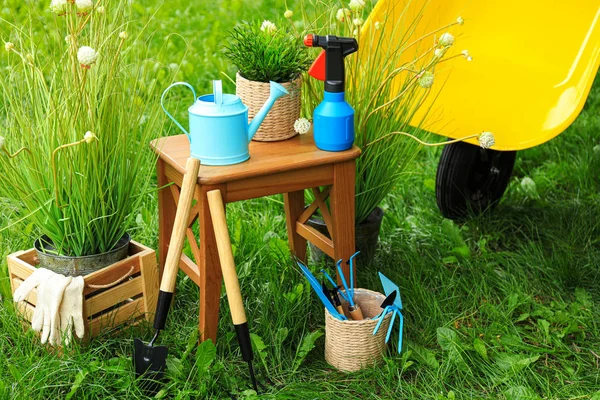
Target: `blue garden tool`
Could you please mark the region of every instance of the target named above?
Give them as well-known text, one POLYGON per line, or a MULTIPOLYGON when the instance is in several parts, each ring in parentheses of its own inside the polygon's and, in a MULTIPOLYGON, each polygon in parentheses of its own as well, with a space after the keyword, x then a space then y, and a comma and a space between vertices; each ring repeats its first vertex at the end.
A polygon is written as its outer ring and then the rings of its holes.
POLYGON ((213 80, 213 94, 207 94, 196 98, 195 90, 190 84, 183 82, 178 82, 171 85, 165 90, 161 98, 161 105, 164 111, 187 136, 190 142, 191 156, 200 159, 203 165, 228 165, 243 162, 249 158, 249 143, 269 111, 278 98, 289 93, 282 85, 270 81, 270 96, 251 122, 248 124, 248 107, 244 105, 239 97, 233 94, 223 94, 222 89, 222 84, 220 80, 213 80), (188 108, 190 129, 189 133, 165 108, 164 101, 166 93, 176 85, 183 85, 190 89, 194 96, 194 103, 188 108))
POLYGON ((386 335, 385 342, 388 343, 396 316, 399 316, 399 328, 398 349, 398 353, 400 353, 402 349, 403 331, 403 326, 404 320, 401 312, 402 306, 399 287, 379 271, 379 276, 386 295, 387 296, 382 305, 384 309, 381 314, 374 318, 379 320, 373 332, 373 336, 377 333, 388 312, 392 313, 390 324, 386 335))
POLYGON ((317 295, 326 308, 333 317, 339 320, 348 320, 343 314, 340 314, 327 296, 318 280, 314 276, 306 266, 302 262, 298 261, 296 262, 301 269, 306 278, 317 295))
MULTIPOLYGON (((351 256, 348 262, 350 266, 350 287, 348 284, 343 273, 341 266, 342 260, 338 260, 337 265, 337 270, 341 281, 345 291, 344 292, 338 291, 339 295, 348 302, 349 306, 348 309, 353 320, 360 320, 365 319, 358 304, 354 302, 354 258, 361 252, 357 252, 351 256)), ((335 282, 325 270, 320 270, 335 288, 339 289, 335 282)))

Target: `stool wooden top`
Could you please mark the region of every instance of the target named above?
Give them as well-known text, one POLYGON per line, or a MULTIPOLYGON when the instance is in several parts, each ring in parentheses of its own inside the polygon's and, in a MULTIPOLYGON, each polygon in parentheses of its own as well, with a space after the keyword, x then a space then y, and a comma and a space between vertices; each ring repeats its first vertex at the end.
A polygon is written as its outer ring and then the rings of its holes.
MULTIPOLYGON (((299 135, 287 140, 276 142, 260 142, 252 141, 249 146, 250 152, 250 159, 242 163, 225 166, 211 166, 201 165, 198 180, 200 184, 217 184, 254 177, 328 164, 333 164, 351 160, 357 158, 362 151, 354 145, 350 150, 339 152, 329 152, 320 150, 315 146, 312 133, 308 133, 304 135, 299 135)), ((186 161, 190 154, 189 142, 185 134, 160 138, 150 142, 150 147, 158 154, 161 159, 180 173, 184 174, 186 161)))

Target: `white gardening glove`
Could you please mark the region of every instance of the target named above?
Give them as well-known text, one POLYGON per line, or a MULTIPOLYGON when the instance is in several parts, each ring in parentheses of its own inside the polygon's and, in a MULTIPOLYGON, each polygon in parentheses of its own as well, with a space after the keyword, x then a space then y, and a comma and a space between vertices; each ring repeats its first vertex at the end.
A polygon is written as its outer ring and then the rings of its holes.
POLYGON ((66 277, 55 273, 45 284, 43 283, 38 286, 38 293, 36 309, 41 308, 41 313, 36 313, 32 319, 32 328, 36 331, 42 330, 41 339, 42 345, 48 341, 52 345, 60 344, 60 326, 59 309, 65 289, 71 281, 73 277, 66 277))
POLYGON ((65 344, 69 344, 72 338, 72 330, 75 329, 76 337, 83 338, 85 331, 83 317, 83 300, 84 278, 80 276, 73 278, 70 283, 65 289, 59 311, 60 315, 60 328, 65 344))
MULTIPOLYGON (((54 272, 44 268, 39 268, 34 271, 15 291, 13 295, 14 302, 19 302, 25 300, 31 291, 42 283, 46 283, 54 273, 54 272)), ((38 310, 36 307, 36 313, 38 310)))

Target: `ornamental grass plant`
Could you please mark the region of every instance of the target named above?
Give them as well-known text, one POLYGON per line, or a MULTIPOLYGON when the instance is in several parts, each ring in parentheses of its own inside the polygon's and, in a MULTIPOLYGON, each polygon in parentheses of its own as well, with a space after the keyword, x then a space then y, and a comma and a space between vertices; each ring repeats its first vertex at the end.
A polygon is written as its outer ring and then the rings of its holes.
MULTIPOLYGON (((454 35, 447 31, 451 26, 460 25, 464 22, 458 15, 456 21, 448 21, 447 25, 432 28, 431 33, 417 38, 414 33, 415 28, 421 21, 422 11, 412 19, 400 13, 403 17, 395 20, 388 17, 378 21, 369 21, 368 35, 363 33, 365 21, 375 2, 358 0, 331 3, 318 0, 302 2, 301 20, 306 33, 355 37, 359 45, 358 53, 346 57, 346 101, 355 109, 355 144, 363 150, 357 161, 356 184, 356 223, 364 221, 389 193, 415 157, 421 146, 419 142, 401 137, 409 132, 420 137, 427 134, 421 127, 424 121, 414 119, 430 94, 429 88, 435 83, 435 70, 438 65, 456 57, 467 59, 468 53, 447 57, 447 50, 454 44, 454 35), (394 38, 394 46, 387 46, 389 34, 394 38)), ((304 79, 303 98, 303 114, 311 118, 314 108, 323 100, 323 83, 309 77, 304 79)), ((407 8, 411 6, 410 1, 405 5, 397 5, 407 8)))
POLYGON ((0 140, 0 197, 8 201, 13 213, 13 223, 29 222, 52 241, 58 255, 85 256, 109 251, 134 224, 143 196, 151 190, 155 155, 148 148, 149 141, 162 133, 164 120, 158 108, 157 94, 169 72, 156 61, 159 54, 149 55, 141 35, 145 28, 129 20, 130 2, 81 0, 70 2, 53 0, 49 9, 38 11, 34 5, 28 5, 28 22, 18 25, 2 19, 1 24, 11 27, 9 37, 3 37, 7 68, 0 76, 0 119, 3 127, 0 140))
POLYGON ((226 47, 225 56, 239 71, 242 76, 249 80, 263 82, 274 81, 280 83, 291 81, 295 79, 309 67, 311 60, 308 51, 303 45, 301 36, 295 31, 287 27, 278 27, 270 21, 265 21, 261 24, 254 22, 243 22, 232 29, 226 47))

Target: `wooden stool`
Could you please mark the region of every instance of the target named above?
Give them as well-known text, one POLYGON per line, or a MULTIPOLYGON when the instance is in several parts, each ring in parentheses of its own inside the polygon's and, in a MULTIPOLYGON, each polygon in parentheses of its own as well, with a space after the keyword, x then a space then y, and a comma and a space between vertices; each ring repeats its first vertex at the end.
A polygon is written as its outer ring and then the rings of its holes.
MULTIPOLYGON (((179 267, 200 287, 199 331, 202 340, 211 339, 216 343, 222 274, 206 194, 209 190, 220 189, 225 203, 284 193, 286 221, 291 253, 301 260, 306 261, 306 244, 307 240, 335 260, 348 260, 355 250, 354 236, 355 202, 355 159, 360 155, 360 149, 356 147, 344 152, 325 152, 316 148, 311 133, 280 142, 251 142, 250 147, 250 159, 242 163, 228 166, 201 166, 195 193, 195 201, 188 224, 187 237, 190 244, 195 262, 183 254, 179 267), (331 239, 304 223, 319 208, 331 237, 331 239), (304 196, 304 189, 312 189, 316 200, 306 208, 304 196), (195 220, 199 220, 200 241, 198 242, 191 227, 195 220), (331 213, 327 208, 325 200, 330 197, 331 213)), ((162 275, 186 161, 190 154, 189 143, 185 134, 155 140, 151 144, 152 149, 158 153, 157 176, 159 188, 174 183, 166 188, 160 189, 158 197, 159 219, 159 267, 162 275)), ((348 266, 343 262, 344 274, 348 275, 348 266)))

